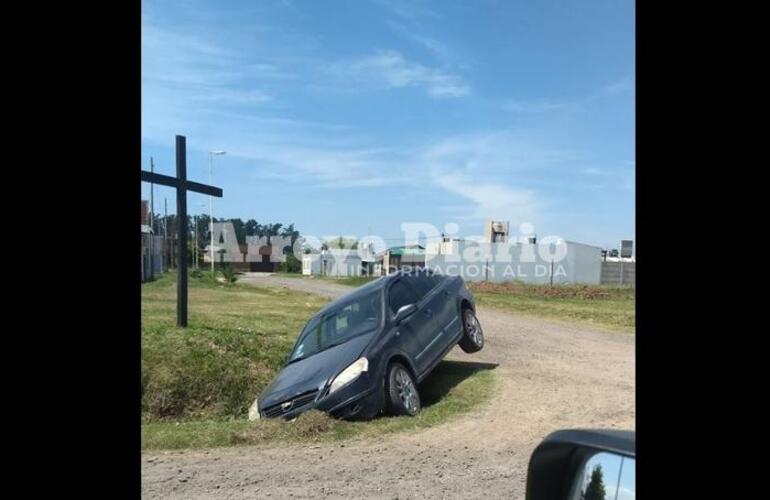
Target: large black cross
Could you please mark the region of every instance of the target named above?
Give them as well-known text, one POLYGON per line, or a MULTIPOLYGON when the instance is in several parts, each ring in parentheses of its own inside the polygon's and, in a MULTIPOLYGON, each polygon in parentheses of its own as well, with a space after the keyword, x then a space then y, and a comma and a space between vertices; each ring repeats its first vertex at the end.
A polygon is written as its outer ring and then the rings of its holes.
POLYGON ((179 253, 179 261, 177 283, 177 327, 187 327, 187 303, 188 291, 187 260, 188 251, 187 244, 187 190, 222 198, 223 193, 221 188, 198 183, 187 180, 186 175, 186 140, 184 136, 176 135, 176 166, 177 176, 174 177, 141 170, 141 181, 164 185, 176 188, 178 227, 179 253))

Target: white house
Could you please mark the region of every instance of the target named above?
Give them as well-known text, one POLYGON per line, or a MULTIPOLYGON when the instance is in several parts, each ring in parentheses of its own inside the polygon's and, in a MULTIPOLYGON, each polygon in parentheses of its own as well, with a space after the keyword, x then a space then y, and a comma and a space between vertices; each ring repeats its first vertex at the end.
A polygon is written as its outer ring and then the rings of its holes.
POLYGON ((319 253, 302 254, 302 275, 317 275, 341 277, 366 275, 371 274, 375 257, 373 253, 370 249, 330 249, 324 250, 319 253))
POLYGON ((321 275, 321 268, 320 253, 310 253, 302 255, 302 275, 321 275))

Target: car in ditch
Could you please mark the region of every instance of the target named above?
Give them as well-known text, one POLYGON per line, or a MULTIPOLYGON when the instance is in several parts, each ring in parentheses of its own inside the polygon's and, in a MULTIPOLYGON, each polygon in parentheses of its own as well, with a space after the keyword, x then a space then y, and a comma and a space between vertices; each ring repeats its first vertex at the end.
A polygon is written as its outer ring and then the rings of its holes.
POLYGON ((483 349, 484 336, 477 317, 474 297, 460 276, 446 276, 423 269, 409 271, 402 270, 375 280, 331 302, 311 318, 301 332, 282 369, 256 400, 249 411, 249 419, 268 418, 291 419, 308 410, 318 409, 338 418, 353 419, 369 419, 382 412, 394 415, 415 415, 420 412, 421 403, 418 386, 457 343, 468 354, 483 349))

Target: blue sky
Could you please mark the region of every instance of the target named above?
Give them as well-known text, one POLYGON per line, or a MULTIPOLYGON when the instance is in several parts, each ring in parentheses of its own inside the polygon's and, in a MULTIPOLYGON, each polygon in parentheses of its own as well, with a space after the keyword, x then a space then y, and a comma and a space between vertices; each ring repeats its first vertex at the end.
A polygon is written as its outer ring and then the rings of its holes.
MULTIPOLYGON (((440 228, 451 221, 460 225, 460 235, 481 235, 485 218, 510 220, 513 233, 521 222, 533 223, 538 236, 554 235, 589 244, 617 247, 619 239, 634 238, 635 105, 634 2, 624 0, 524 1, 403 1, 399 0, 259 1, 144 0, 142 10, 142 168, 147 169, 152 155, 158 172, 174 174, 174 135, 187 135, 189 179, 208 182, 208 150, 226 150, 227 155, 215 157, 214 184, 224 189, 224 197, 215 201, 215 217, 254 218, 260 222, 294 222, 302 232, 319 236, 376 234, 385 238, 402 238, 401 222, 428 222, 440 228)), ((169 188, 155 187, 155 211, 162 213, 164 196, 174 213, 174 194, 169 188)), ((208 197, 191 193, 187 205, 191 213, 207 212, 208 197)), ((149 187, 143 184, 143 198, 148 198, 149 187)))

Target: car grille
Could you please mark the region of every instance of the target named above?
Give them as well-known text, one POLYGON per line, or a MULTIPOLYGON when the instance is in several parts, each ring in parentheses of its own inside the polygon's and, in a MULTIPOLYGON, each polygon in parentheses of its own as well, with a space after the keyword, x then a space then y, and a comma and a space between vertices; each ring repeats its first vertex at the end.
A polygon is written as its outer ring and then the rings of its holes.
POLYGON ((267 408, 263 411, 263 415, 268 418, 278 417, 308 404, 315 400, 319 390, 314 390, 299 395, 293 398, 267 408), (292 404, 284 409, 284 405, 288 402, 292 404))

